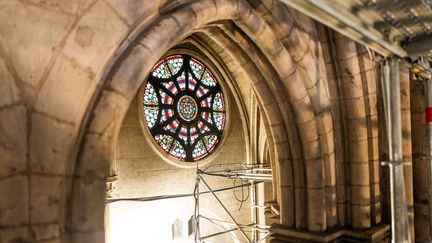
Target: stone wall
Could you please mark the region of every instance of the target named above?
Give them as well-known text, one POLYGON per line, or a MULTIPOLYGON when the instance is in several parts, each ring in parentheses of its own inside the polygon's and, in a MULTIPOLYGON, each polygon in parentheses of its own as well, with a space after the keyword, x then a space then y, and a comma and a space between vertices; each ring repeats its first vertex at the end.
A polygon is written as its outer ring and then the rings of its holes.
MULTIPOLYGON (((385 145, 384 116, 380 112, 379 79, 374 70, 378 67, 365 48, 317 23, 311 19, 276 0, 158 0, 108 0, 76 1, 2 0, 0 4, 0 190, 0 242, 85 242, 98 243, 104 241, 104 212, 106 179, 110 172, 109 167, 123 123, 135 96, 152 67, 164 53, 188 36, 198 36, 202 49, 213 54, 227 73, 233 97, 239 106, 240 116, 247 116, 243 111, 248 109, 250 94, 242 94, 244 87, 251 87, 265 125, 274 179, 273 188, 276 204, 280 210, 278 222, 285 234, 302 232, 308 237, 326 232, 346 232, 385 229, 388 217, 381 217, 388 207, 384 182, 388 179, 378 162, 386 157, 385 145)), ((426 164, 420 160, 426 152, 424 125, 422 121, 422 92, 407 75, 407 67, 403 67, 402 86, 405 158, 414 160, 412 174, 408 168, 406 175, 408 201, 411 219, 413 210, 416 236, 421 240, 431 238, 425 222, 429 221, 425 168, 426 164)), ((244 135, 250 137, 249 125, 245 125, 244 135)), ((246 149, 251 149, 250 140, 245 138, 246 149)))

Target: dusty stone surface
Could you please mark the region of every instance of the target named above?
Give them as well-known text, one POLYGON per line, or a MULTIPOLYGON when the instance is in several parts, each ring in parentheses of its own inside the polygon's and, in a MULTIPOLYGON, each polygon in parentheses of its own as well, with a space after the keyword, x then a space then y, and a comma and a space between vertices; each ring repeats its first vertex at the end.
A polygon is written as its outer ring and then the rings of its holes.
MULTIPOLYGON (((234 125, 236 132, 243 131, 249 139, 232 141, 244 143, 245 151, 257 151, 258 135, 253 135, 252 107, 263 117, 259 119, 267 134, 267 152, 275 177, 272 195, 283 212, 274 220, 288 228, 323 232, 344 227, 363 229, 388 221, 388 198, 383 190, 389 178, 378 162, 387 158, 383 112, 376 63, 370 59, 364 47, 332 31, 276 0, 244 0, 232 1, 222 0, 174 1, 120 0, 64 1, 21 0, 0 2, 0 190, 3 195, 0 199, 0 242, 103 242, 105 183, 116 142, 121 143, 125 133, 132 142, 138 139, 137 128, 122 129, 123 120, 138 90, 152 66, 171 47, 193 33, 196 43, 191 43, 204 53, 214 54, 230 81, 226 88, 230 90, 242 111, 242 125, 234 125)), ((415 223, 415 238, 421 242, 429 239, 426 162, 421 158, 427 154, 426 130, 424 124, 424 88, 405 71, 401 73, 404 84, 401 95, 404 133, 404 157, 413 160, 412 171, 405 172, 410 216, 415 223)), ((120 148, 117 152, 131 163, 128 173, 141 170, 138 159, 120 148)), ((234 147, 228 146, 221 156, 235 155, 238 160, 245 160, 234 147)), ((142 144, 129 142, 130 149, 138 150, 142 144)), ((158 176, 152 175, 145 180, 157 180, 158 176)), ((161 176, 167 178, 171 175, 165 171, 161 176)))
POLYGON ((72 16, 56 11, 51 11, 39 6, 19 1, 1 1, 0 6, 1 15, 0 37, 2 49, 1 53, 2 59, 8 60, 9 64, 15 69, 15 73, 21 82, 34 87, 38 85, 45 77, 44 77, 50 70, 53 61, 56 57, 58 51, 57 48, 61 48, 64 37, 71 25, 73 20, 72 16), (9 30, 13 30, 13 34, 6 34, 9 30))

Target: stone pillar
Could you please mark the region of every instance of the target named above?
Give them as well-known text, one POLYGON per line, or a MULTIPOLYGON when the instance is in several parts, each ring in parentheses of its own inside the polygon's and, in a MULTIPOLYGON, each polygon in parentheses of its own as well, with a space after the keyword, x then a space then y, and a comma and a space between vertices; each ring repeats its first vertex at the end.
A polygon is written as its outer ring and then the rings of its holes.
MULTIPOLYGON (((411 117, 410 94, 410 77, 408 68, 401 65, 400 72, 400 82, 401 104, 402 135, 403 151, 403 160, 408 161, 412 161, 412 153, 411 130, 411 117)), ((404 165, 404 171, 405 189, 406 199, 408 218, 410 230, 410 237, 413 243, 415 242, 414 237, 414 210, 413 187, 413 177, 412 173, 413 171, 412 164, 404 165)))
POLYGON ((362 81, 356 45, 355 42, 339 34, 335 34, 335 42, 338 64, 337 62, 340 77, 342 81, 342 86, 346 113, 345 116, 347 128, 347 135, 348 156, 348 168, 350 195, 350 203, 349 203, 351 219, 351 226, 357 229, 368 228, 371 226, 370 213, 370 182, 368 150, 368 142, 365 104, 362 81))
MULTIPOLYGON (((116 174, 115 167, 116 169, 115 162, 115 154, 114 154, 109 166, 109 176, 107 177, 106 184, 106 198, 110 198, 112 197, 112 193, 115 187, 115 182, 118 178, 116 174)), ((109 238, 110 231, 110 227, 109 208, 110 204, 106 204, 105 207, 105 215, 104 219, 105 231, 105 243, 109 243, 110 241, 110 236, 109 238)))
POLYGON ((410 82, 410 108, 412 147, 412 161, 413 181, 414 189, 413 193, 414 199, 414 211, 415 233, 415 240, 419 242, 429 242, 432 240, 431 236, 429 218, 428 179, 429 179, 428 168, 428 161, 424 158, 428 156, 427 135, 427 129, 425 125, 425 88, 424 84, 421 80, 417 80, 414 75, 411 75, 410 82))
POLYGON ((375 61, 371 59, 370 55, 365 47, 357 43, 357 50, 361 73, 365 104, 367 129, 368 145, 368 154, 370 185, 371 207, 371 226, 381 223, 381 205, 380 176, 379 146, 378 111, 378 104, 377 85, 379 85, 377 77, 379 77, 379 70, 377 70, 377 66, 375 61))

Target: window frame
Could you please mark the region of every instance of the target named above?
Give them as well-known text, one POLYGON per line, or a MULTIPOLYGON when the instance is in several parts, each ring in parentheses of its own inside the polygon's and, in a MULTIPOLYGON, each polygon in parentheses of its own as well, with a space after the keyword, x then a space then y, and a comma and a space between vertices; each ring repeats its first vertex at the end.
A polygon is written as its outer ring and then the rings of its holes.
MULTIPOLYGON (((224 143, 229 132, 230 126, 230 93, 227 92, 225 77, 229 77, 228 76, 220 63, 213 58, 212 59, 194 50, 186 48, 176 48, 169 51, 158 60, 160 60, 173 55, 187 55, 199 61, 209 70, 216 80, 220 88, 223 97, 225 114, 225 119, 221 135, 218 137, 219 141, 216 145, 215 148, 202 158, 192 161, 182 161, 173 157, 161 148, 154 137, 147 123, 144 113, 143 101, 145 89, 150 75, 152 74, 153 66, 144 80, 143 84, 138 93, 137 104, 139 118, 141 126, 145 139, 152 148, 164 161, 176 166, 186 168, 196 167, 197 165, 201 166, 209 163, 214 160, 224 143)), ((176 106, 175 102, 173 106, 176 106)))

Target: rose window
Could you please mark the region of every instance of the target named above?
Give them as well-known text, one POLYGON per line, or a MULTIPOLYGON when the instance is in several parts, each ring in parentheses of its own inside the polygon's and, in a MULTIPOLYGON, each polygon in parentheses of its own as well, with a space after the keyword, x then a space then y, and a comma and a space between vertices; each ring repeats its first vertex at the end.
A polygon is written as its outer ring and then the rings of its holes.
POLYGON ((193 162, 203 158, 211 153, 216 147, 221 139, 225 121, 225 107, 224 98, 219 84, 214 76, 208 68, 195 58, 184 54, 169 56, 159 61, 152 70, 148 78, 144 93, 143 103, 144 115, 146 121, 152 135, 162 151, 172 157, 182 161, 193 162))

